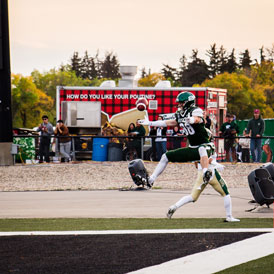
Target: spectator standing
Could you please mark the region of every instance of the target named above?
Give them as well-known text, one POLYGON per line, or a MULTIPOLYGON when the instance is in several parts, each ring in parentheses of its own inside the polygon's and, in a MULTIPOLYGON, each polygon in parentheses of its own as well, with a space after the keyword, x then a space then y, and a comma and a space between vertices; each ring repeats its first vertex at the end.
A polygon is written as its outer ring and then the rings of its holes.
MULTIPOLYGON (((156 147, 157 161, 159 161, 164 153, 166 152, 167 144, 167 138, 162 136, 166 136, 167 128, 168 127, 157 127, 156 132, 157 138, 155 140, 156 147)), ((158 120, 163 120, 163 117, 159 115, 158 120)))
MULTIPOLYGON (((144 126, 139 123, 140 118, 136 122, 136 126, 134 131, 130 133, 132 134, 131 135, 138 137, 140 137, 145 136, 146 132, 144 126)), ((134 138, 133 142, 132 143, 135 148, 136 148, 138 157, 141 158, 141 147, 142 141, 141 143, 141 138, 134 138)))
POLYGON ((205 123, 206 121, 205 126, 205 127, 210 130, 211 130, 212 121, 211 120, 208 114, 205 119, 205 123))
MULTIPOLYGON (((135 129, 136 128, 134 123, 130 123, 127 130, 127 135, 130 136, 134 135, 135 129)), ((133 138, 129 138, 129 140, 127 141, 132 142, 133 140, 133 138)))
POLYGON ((48 117, 47 115, 43 115, 42 118, 43 121, 39 126, 37 130, 39 132, 41 132, 41 134, 39 146, 39 163, 43 163, 45 157, 45 160, 48 164, 50 161, 49 157, 50 143, 51 139, 50 136, 53 135, 53 128, 52 124, 48 121, 48 117))
POLYGON ((247 127, 247 134, 251 133, 250 135, 251 137, 250 148, 253 162, 259 162, 261 161, 262 149, 262 141, 261 137, 262 137, 264 132, 265 126, 264 120, 261 118, 260 111, 259 109, 255 109, 254 112, 253 118, 249 120, 247 127))
POLYGON ((220 137, 224 137, 224 147, 226 154, 226 161, 229 162, 230 162, 230 154, 231 152, 232 161, 235 163, 237 163, 237 156, 236 151, 237 141, 235 137, 239 133, 239 129, 238 126, 234 120, 234 116, 230 114, 227 114, 226 117, 226 122, 221 126, 219 134, 222 136, 220 137))
MULTIPOLYGON (((173 150, 176 149, 180 148, 181 146, 181 139, 179 138, 173 138, 173 150)), ((183 135, 180 131, 178 126, 175 126, 173 129, 172 137, 173 136, 183 136, 183 135)))
MULTIPOLYGON (((249 163, 250 161, 250 139, 248 138, 239 138, 239 144, 241 147, 241 161, 249 163)), ((248 133, 246 128, 243 132, 243 137, 250 137, 248 133)))
POLYGON ((69 136, 69 131, 67 127, 64 124, 63 120, 58 120, 57 123, 54 133, 57 136, 63 136, 57 139, 58 142, 60 150, 60 154, 64 157, 65 161, 65 162, 69 162, 71 160, 70 156, 71 148, 71 139, 69 136))

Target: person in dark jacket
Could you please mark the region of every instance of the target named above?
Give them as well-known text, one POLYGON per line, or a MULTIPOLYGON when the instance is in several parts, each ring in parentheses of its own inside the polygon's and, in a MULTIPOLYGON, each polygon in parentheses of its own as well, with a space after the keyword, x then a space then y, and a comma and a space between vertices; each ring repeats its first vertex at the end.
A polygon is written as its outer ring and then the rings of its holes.
POLYGON ((247 127, 247 133, 248 135, 251 131, 251 137, 250 148, 253 162, 259 162, 261 161, 262 149, 262 141, 261 137, 262 137, 264 132, 265 126, 264 120, 261 118, 260 111, 259 109, 255 109, 253 118, 249 120, 247 127))
POLYGON ((60 152, 61 156, 63 156, 65 160, 65 162, 70 162, 71 160, 70 156, 71 146, 71 139, 69 136, 69 131, 67 127, 66 125, 65 127, 63 120, 58 120, 57 123, 54 133, 54 135, 63 137, 58 138, 59 148, 60 146, 60 152))
POLYGON ((44 159, 48 164, 50 161, 49 155, 50 145, 51 140, 50 136, 53 135, 53 128, 52 124, 48 121, 48 117, 47 115, 43 115, 42 117, 43 123, 41 123, 36 131, 41 132, 41 134, 39 146, 39 163, 43 163, 44 159))
POLYGON ((233 115, 227 113, 226 118, 226 122, 221 126, 219 134, 220 134, 220 136, 224 138, 224 147, 226 154, 226 161, 229 162, 230 162, 230 153, 231 151, 232 160, 235 164, 237 161, 236 149, 237 143, 235 138, 239 132, 239 128, 234 119, 233 115))
MULTIPOLYGON (((138 137, 142 137, 146 135, 146 131, 143 125, 139 124, 139 120, 140 120, 139 118, 136 122, 136 125, 134 131, 131 132, 131 135, 134 136, 138 137)), ((135 148, 137 152, 138 157, 141 158, 141 146, 142 142, 141 138, 133 138, 132 145, 135 148)))

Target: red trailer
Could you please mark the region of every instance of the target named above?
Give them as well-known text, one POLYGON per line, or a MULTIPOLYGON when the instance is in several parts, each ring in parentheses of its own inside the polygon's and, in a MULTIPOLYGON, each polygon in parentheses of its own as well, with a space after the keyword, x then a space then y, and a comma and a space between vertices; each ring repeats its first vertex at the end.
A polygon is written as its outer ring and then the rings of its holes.
MULTIPOLYGON (((146 112, 151 120, 157 120, 158 115, 163 115, 165 119, 169 119, 176 110, 176 105, 175 101, 178 94, 183 91, 188 91, 194 94, 196 98, 196 105, 203 109, 206 115, 210 116, 212 122, 211 129, 214 136, 218 135, 219 128, 224 121, 227 109, 227 91, 224 89, 205 87, 197 87, 193 88, 189 87, 161 87, 158 85, 155 87, 93 87, 69 87, 57 86, 56 107, 57 119, 64 119, 64 108, 68 102, 101 102, 101 125, 108 121, 113 122, 123 129, 126 130, 130 122, 135 122, 137 118, 142 118, 146 112), (148 100, 149 104, 147 111, 143 112, 137 111, 135 103, 139 97, 144 97, 148 100)), ((85 117, 77 117, 75 113, 76 121, 72 127, 79 130, 75 133, 89 133, 83 128, 90 128, 89 124, 78 126, 77 121, 84 121, 85 117)), ((223 153, 223 140, 216 140, 216 145, 219 155, 223 153)), ((87 110, 86 117, 94 116, 88 112, 89 104, 83 104, 87 110)))

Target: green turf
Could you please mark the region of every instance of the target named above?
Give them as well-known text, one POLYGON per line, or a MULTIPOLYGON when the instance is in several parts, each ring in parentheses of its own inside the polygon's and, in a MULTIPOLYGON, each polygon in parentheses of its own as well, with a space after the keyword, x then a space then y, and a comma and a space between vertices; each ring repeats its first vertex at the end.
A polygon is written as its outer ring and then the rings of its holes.
POLYGON ((274 271, 274 254, 255 260, 229 268, 225 270, 216 273, 221 274, 236 274, 234 273, 241 274, 258 274, 273 273, 274 271))
POLYGON ((109 218, 99 219, 96 218, 82 219, 60 218, 54 219, 55 218, 47 219, 36 218, 38 219, 0 219, 0 231, 58 231, 81 230, 119 230, 142 229, 186 229, 197 228, 201 229, 212 228, 273 228, 273 218, 242 218, 241 222, 229 223, 225 223, 223 219, 217 218, 213 219, 191 218, 193 219, 177 218, 172 219, 154 218, 109 218))

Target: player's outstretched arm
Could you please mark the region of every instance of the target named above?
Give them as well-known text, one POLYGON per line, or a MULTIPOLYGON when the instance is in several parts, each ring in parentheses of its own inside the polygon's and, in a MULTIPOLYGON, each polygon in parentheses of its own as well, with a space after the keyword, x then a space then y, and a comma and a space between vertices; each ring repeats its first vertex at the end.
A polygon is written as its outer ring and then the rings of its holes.
POLYGON ((177 124, 176 120, 161 120, 153 121, 149 121, 148 116, 145 116, 145 119, 141 120, 139 120, 139 124, 151 126, 158 127, 159 127, 176 126, 177 124))

